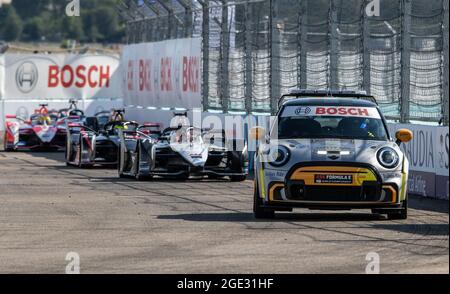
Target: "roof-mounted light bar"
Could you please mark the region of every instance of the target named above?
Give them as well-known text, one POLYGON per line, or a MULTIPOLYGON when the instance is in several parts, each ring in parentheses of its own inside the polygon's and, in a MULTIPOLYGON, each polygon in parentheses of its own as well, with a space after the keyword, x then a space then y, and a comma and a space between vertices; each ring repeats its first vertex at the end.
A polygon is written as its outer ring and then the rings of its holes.
POLYGON ((378 105, 377 101, 372 95, 368 95, 366 91, 339 90, 321 90, 299 89, 291 89, 288 94, 282 96, 279 100, 278 104, 279 108, 284 102, 294 99, 299 98, 315 98, 313 97, 322 98, 351 98, 365 100, 372 102, 378 105))

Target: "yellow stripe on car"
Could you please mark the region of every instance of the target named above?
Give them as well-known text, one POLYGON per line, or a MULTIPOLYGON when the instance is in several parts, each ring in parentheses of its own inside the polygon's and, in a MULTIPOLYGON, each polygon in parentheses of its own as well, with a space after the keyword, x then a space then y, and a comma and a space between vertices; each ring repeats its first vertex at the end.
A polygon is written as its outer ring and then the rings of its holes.
POLYGON ((260 170, 260 181, 261 191, 261 195, 260 193, 261 198, 265 198, 266 195, 265 190, 265 185, 264 174, 264 170, 262 167, 260 170))
POLYGON ((377 181, 376 175, 369 169, 365 168, 356 167, 334 166, 311 166, 307 167, 302 167, 297 169, 291 176, 291 180, 303 180, 305 183, 305 185, 310 185, 333 186, 337 185, 342 186, 360 186, 366 181, 377 181), (333 173, 346 174, 353 176, 352 183, 345 184, 333 183, 315 183, 315 175, 328 175, 333 173))

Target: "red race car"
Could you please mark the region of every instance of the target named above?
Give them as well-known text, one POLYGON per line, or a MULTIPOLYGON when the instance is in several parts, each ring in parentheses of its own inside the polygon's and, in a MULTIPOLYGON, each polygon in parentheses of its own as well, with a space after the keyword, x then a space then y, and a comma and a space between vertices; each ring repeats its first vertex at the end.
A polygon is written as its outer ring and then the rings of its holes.
POLYGON ((66 138, 66 122, 53 113, 48 113, 47 104, 39 104, 40 108, 35 110, 34 114, 31 115, 29 119, 25 120, 14 115, 6 115, 4 146, 4 151, 29 150, 36 150, 40 149, 47 150, 59 150, 65 148, 66 138))

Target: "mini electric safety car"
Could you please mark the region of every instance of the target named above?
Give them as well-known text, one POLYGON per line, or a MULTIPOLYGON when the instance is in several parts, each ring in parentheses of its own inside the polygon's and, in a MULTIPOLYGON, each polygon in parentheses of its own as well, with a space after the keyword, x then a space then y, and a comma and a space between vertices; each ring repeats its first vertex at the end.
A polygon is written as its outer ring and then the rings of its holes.
MULTIPOLYGON (((159 134, 155 124, 146 124, 132 131, 126 130, 121 131, 118 171, 120 177, 132 176, 139 180, 148 179, 154 176, 173 177, 180 179, 186 179, 192 176, 208 176, 212 178, 228 177, 233 181, 244 181, 248 173, 248 159, 245 144, 241 151, 234 151, 240 148, 231 148, 224 143, 225 139, 222 133, 214 135, 214 132, 183 125, 173 128, 168 128, 159 134)), ((236 146, 237 142, 231 142, 236 146)))
POLYGON ((409 164, 399 145, 412 139, 412 132, 405 129, 397 131, 395 140, 391 137, 385 120, 373 97, 360 92, 346 91, 319 91, 295 90, 280 99, 277 123, 272 124, 271 132, 266 135, 266 131, 261 127, 251 128, 251 136, 261 142, 255 160, 254 214, 256 218, 273 218, 276 211, 290 211, 294 208, 325 209, 329 210, 356 209, 371 209, 373 213, 386 214, 391 219, 407 219, 407 184, 409 164))
POLYGON ((58 123, 57 115, 54 113, 48 113, 47 104, 40 104, 40 108, 35 110, 29 119, 20 118, 15 115, 6 115, 4 146, 4 151, 29 150, 57 150, 65 148, 66 134, 66 129, 64 125, 58 123))

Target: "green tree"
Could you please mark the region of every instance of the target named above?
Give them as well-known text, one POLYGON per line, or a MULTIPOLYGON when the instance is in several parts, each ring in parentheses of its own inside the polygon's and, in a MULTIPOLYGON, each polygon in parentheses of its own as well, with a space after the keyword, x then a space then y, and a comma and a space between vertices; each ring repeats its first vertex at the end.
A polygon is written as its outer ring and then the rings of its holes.
POLYGON ((102 41, 106 41, 110 37, 114 35, 119 29, 119 21, 117 16, 117 12, 115 11, 114 6, 112 7, 109 6, 100 7, 95 10, 93 15, 95 24, 98 29, 99 33, 104 37, 102 41))
POLYGON ((39 41, 43 40, 56 42, 60 42, 65 39, 73 39, 82 42, 119 42, 123 40, 125 30, 123 22, 122 24, 115 8, 120 0, 86 0, 80 1, 81 7, 81 17, 70 17, 66 15, 65 10, 69 0, 13 0, 11 5, 4 5, 0 10, 0 38, 9 41, 23 40, 24 41, 39 41))
POLYGON ((38 17, 33 17, 25 23, 23 30, 23 32, 22 39, 27 41, 40 40, 44 35, 45 37, 45 26, 46 26, 42 18, 38 17))
POLYGON ((0 27, 0 34, 4 40, 9 41, 13 41, 18 40, 22 32, 23 26, 22 20, 16 12, 15 8, 11 5, 7 5, 2 8, 3 12, 5 16, 0 27))
POLYGON ((84 39, 84 31, 83 26, 82 19, 78 17, 64 17, 62 21, 61 22, 63 37, 66 38, 80 41, 84 39))

